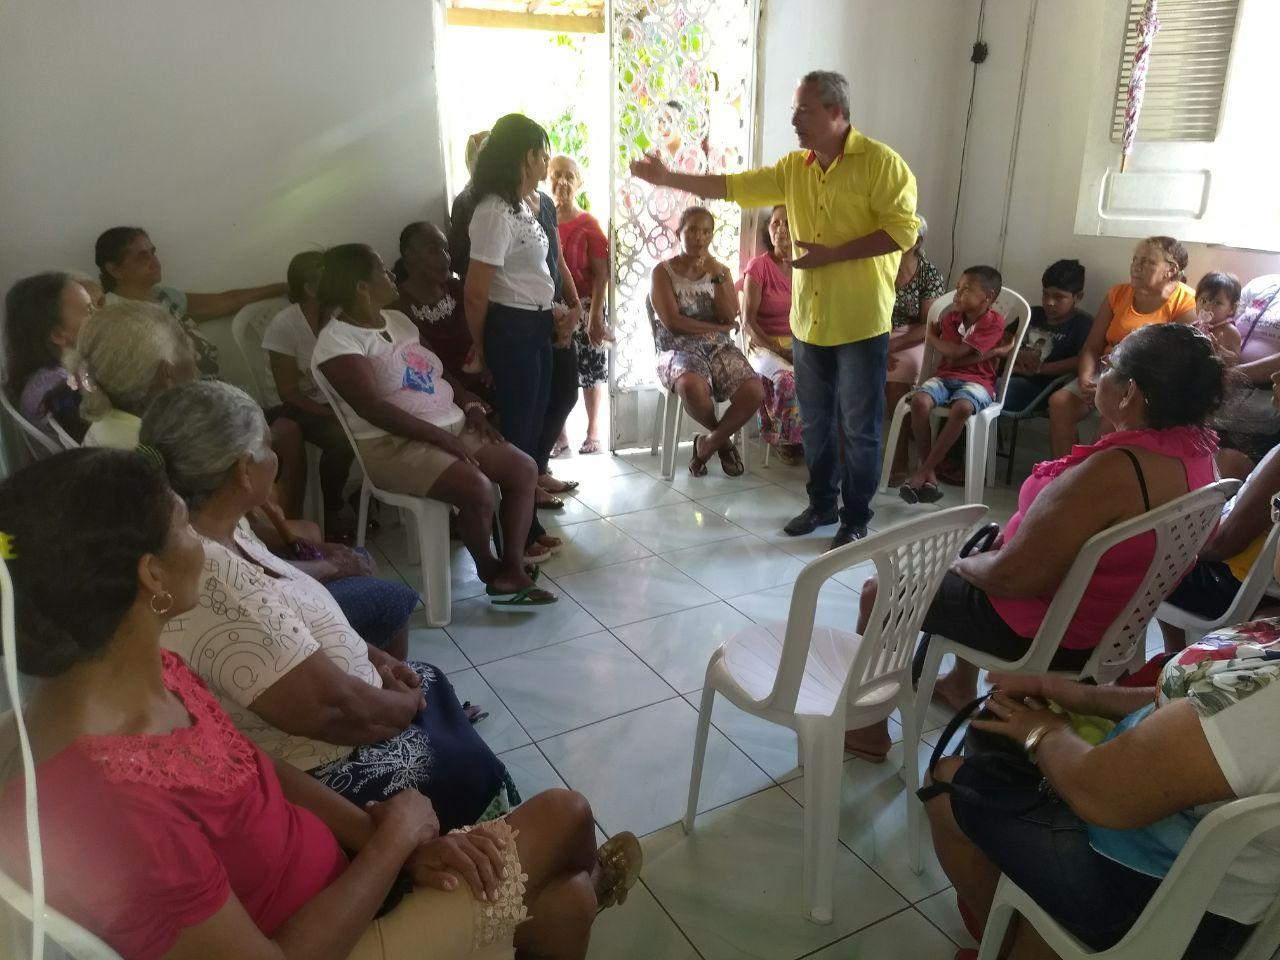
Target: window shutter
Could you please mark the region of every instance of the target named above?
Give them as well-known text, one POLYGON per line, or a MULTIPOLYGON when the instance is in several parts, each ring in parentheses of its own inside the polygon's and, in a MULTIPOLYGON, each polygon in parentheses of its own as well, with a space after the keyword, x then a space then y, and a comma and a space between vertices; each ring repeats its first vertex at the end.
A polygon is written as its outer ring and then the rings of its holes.
MULTIPOLYGON (((1157 13, 1161 26, 1152 43, 1145 95, 1138 123, 1138 141, 1212 141, 1217 138, 1222 101, 1240 0, 1158 0, 1157 13)), ((1138 25, 1145 7, 1145 0, 1129 0, 1125 36, 1120 60, 1111 128, 1111 141, 1121 143, 1130 76, 1138 40, 1138 25)))

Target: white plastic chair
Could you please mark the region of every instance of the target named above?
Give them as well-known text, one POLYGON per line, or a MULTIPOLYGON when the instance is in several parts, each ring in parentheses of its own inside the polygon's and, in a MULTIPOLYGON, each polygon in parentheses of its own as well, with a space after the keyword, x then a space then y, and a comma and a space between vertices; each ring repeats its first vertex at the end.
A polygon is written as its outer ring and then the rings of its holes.
POLYGON ((451 620, 451 561, 449 528, 450 506, 442 501, 391 492, 376 486, 371 482, 362 460, 359 447, 346 420, 335 391, 313 362, 312 371, 314 380, 335 412, 359 463, 363 477, 359 501, 356 546, 363 547, 366 534, 370 496, 388 505, 400 508, 410 563, 420 563, 422 576, 422 597, 426 606, 428 625, 445 627, 451 620))
POLYGON ((1259 553, 1231 603, 1225 612, 1217 618, 1200 617, 1169 602, 1162 603, 1155 614, 1156 619, 1183 630, 1188 645, 1198 642, 1210 633, 1224 626, 1243 622, 1251 618, 1269 587, 1274 584, 1273 571, 1277 547, 1280 542, 1280 525, 1273 525, 1259 553))
POLYGON ((28 454, 32 460, 38 460, 62 451, 63 447, 54 439, 24 417, 11 402, 8 393, 7 384, 0 383, 0 407, 19 430, 28 454))
MULTIPOLYGON (((676 454, 682 431, 684 409, 682 400, 676 393, 659 387, 660 395, 656 406, 651 445, 651 455, 662 453, 661 476, 668 481, 674 477, 676 454)), ((749 467, 748 437, 745 427, 737 434, 737 443, 745 472, 749 467)), ((659 321, 650 298, 646 295, 645 306, 651 329, 655 335, 659 321)), ((717 417, 721 416, 729 405, 728 401, 716 404, 717 417)), ((739 346, 742 350, 742 336, 739 330, 739 346)))
MULTIPOLYGON (((995 424, 1003 408, 1003 402, 1018 353, 1021 348, 1030 320, 1030 308, 1026 300, 1014 290, 1005 286, 991 307, 1005 317, 1006 324, 1016 321, 1017 325, 1013 349, 1006 359, 996 385, 995 402, 968 419, 966 427, 965 503, 982 502, 986 476, 996 476, 995 424)), ((903 423, 910 415, 910 393, 890 413, 890 424, 879 487, 882 492, 887 491, 893 456, 903 423)), ((927 321, 931 327, 952 304, 955 294, 951 291, 937 298, 930 309, 927 321)), ((920 380, 921 384, 934 374, 940 358, 931 346, 926 345, 920 380)), ((931 419, 936 437, 938 423, 951 414, 948 407, 934 407, 931 419)))
MULTIPOLYGON (((683 820, 686 832, 693 829, 712 708, 717 692, 745 711, 796 731, 804 769, 804 855, 803 912, 808 920, 831 923, 845 731, 883 720, 900 707, 904 728, 904 746, 917 743, 910 672, 920 626, 943 576, 987 507, 969 504, 929 514, 827 553, 805 565, 794 585, 786 624, 748 626, 714 652, 708 664, 699 717, 687 809, 683 820), (836 573, 872 560, 880 586, 865 635, 814 625, 819 590, 836 573)), ((905 779, 911 792, 918 786, 919 768, 914 747, 904 752, 905 779)), ((920 864, 919 824, 910 856, 917 872, 920 864)), ((917 820, 922 812, 917 804, 908 807, 909 817, 917 820)))
MULTIPOLYGON (((1182 957, 1224 875, 1243 847, 1280 825, 1280 794, 1273 793, 1229 802, 1212 811, 1199 823, 1148 904, 1125 936, 1111 949, 1093 952, 1058 924, 1009 878, 1001 876, 982 939, 978 960, 996 960, 1015 912, 1026 919, 1061 960, 1145 960, 1182 957)), ((1250 936, 1236 960, 1269 960, 1280 946, 1280 901, 1276 901, 1250 936)))
POLYGON ((59 442, 65 450, 71 450, 77 448, 82 445, 72 437, 54 417, 50 417, 48 422, 51 430, 59 442))
POLYGON ((18 706, 21 702, 17 668, 13 586, 6 564, 0 559, 0 629, 7 693, 15 710, 0 716, 0 730, 8 730, 12 718, 23 770, 25 802, 25 825, 32 889, 28 890, 0 870, 0 899, 8 908, 6 916, 0 916, 0 946, 8 946, 3 956, 15 958, 28 956, 40 960, 45 954, 46 936, 58 945, 74 960, 121 960, 118 954, 99 939, 46 903, 34 760, 25 723, 18 706))
MULTIPOLYGON (((266 329, 272 319, 290 303, 282 298, 270 298, 249 304, 236 313, 232 321, 232 334, 250 376, 253 395, 258 403, 266 409, 279 405, 281 401, 276 391, 267 353, 262 344, 266 329)), ((307 462, 307 473, 303 505, 303 515, 318 525, 323 536, 325 514, 319 468, 321 450, 308 442, 305 446, 307 462)))

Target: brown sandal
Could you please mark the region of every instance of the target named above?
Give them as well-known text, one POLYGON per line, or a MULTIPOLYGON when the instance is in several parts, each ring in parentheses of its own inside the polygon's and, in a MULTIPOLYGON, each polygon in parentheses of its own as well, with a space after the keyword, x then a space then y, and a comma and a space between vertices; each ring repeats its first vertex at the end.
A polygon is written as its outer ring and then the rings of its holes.
POLYGON ((693 453, 688 468, 690 474, 694 477, 703 477, 707 475, 707 461, 709 457, 700 457, 698 453, 698 442, 705 435, 695 434, 693 438, 693 453))
POLYGON ((735 444, 731 443, 726 447, 722 447, 718 452, 722 469, 726 476, 735 477, 740 476, 746 471, 743 462, 735 444))
POLYGON ((624 830, 608 840, 597 850, 597 862, 600 868, 600 889, 597 894, 599 911, 625 902, 629 891, 638 880, 643 862, 643 849, 633 833, 624 830))

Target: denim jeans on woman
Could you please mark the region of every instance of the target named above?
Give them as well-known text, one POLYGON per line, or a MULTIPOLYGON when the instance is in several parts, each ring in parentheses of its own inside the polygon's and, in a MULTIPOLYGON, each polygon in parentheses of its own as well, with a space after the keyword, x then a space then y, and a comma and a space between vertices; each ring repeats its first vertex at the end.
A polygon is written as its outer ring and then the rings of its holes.
MULTIPOLYGON (((486 316, 484 336, 485 361, 494 379, 494 397, 499 429, 507 441, 537 461, 551 388, 553 329, 552 312, 517 308, 491 302, 486 316)), ((530 541, 546 533, 534 516, 530 533, 530 541)))
POLYGON ((797 399, 799 403, 805 459, 809 474, 807 490, 811 507, 824 511, 836 506, 838 495, 843 502, 840 512, 841 524, 859 527, 867 525, 873 514, 869 504, 876 490, 880 469, 880 449, 889 336, 885 334, 873 338, 835 346, 817 346, 793 338, 793 352, 797 399))

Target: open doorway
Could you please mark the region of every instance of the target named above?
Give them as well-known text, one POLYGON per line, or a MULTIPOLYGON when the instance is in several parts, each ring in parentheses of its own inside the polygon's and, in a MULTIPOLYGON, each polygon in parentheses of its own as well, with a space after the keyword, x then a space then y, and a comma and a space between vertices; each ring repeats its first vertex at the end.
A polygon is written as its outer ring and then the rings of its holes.
MULTIPOLYGON (((492 20, 495 25, 462 25, 446 21, 440 52, 443 76, 441 105, 450 200, 469 182, 466 158, 468 140, 507 113, 522 113, 541 124, 548 132, 552 153, 573 157, 583 172, 584 186, 577 203, 595 216, 607 233, 609 218, 610 103, 609 96, 611 77, 608 40, 600 20, 584 20, 584 26, 596 25, 597 32, 563 32, 538 28, 536 16, 528 17, 524 27, 515 19, 492 20)), ((581 395, 564 428, 570 449, 577 450, 586 436, 586 411, 581 395)), ((606 449, 611 435, 607 391, 600 412, 598 434, 606 449)), ((548 184, 540 188, 550 195, 548 184)))
MULTIPOLYGON (((627 164, 644 151, 656 151, 685 172, 716 173, 743 169, 756 160, 756 55, 760 0, 440 0, 446 11, 439 47, 441 105, 450 201, 469 181, 465 162, 468 139, 506 113, 522 112, 547 128, 553 151, 575 157, 584 172, 586 204, 610 238, 609 319, 616 341, 609 352, 610 382, 599 434, 613 451, 649 443, 658 395, 652 335, 644 305, 652 269, 679 248, 674 229, 682 209, 697 201, 688 195, 650 187, 628 177, 627 164)), ((712 252, 724 262, 739 268, 743 224, 755 216, 722 201, 709 204, 718 222, 712 252)), ((585 434, 585 410, 580 401, 566 427, 572 450, 585 434)))

